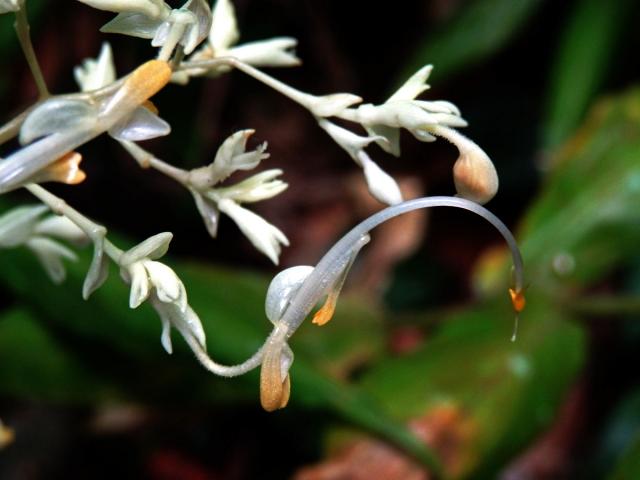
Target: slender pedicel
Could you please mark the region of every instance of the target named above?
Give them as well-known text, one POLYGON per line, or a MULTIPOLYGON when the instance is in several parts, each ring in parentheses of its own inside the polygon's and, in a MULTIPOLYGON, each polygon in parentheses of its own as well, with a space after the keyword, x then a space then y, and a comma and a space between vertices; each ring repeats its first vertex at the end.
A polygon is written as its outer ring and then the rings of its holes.
POLYGON ((513 236, 504 223, 488 210, 474 202, 460 198, 442 196, 419 198, 389 207, 373 215, 356 226, 332 247, 319 262, 300 287, 293 297, 288 307, 282 315, 281 321, 289 327, 289 336, 291 336, 322 297, 327 294, 332 285, 335 285, 337 278, 343 271, 341 267, 350 256, 355 246, 359 245, 362 239, 371 230, 382 223, 392 218, 417 209, 437 207, 449 207, 458 208, 470 211, 482 217, 494 226, 504 238, 511 252, 514 268, 513 304, 515 312, 519 313, 524 307, 523 280, 523 264, 521 255, 513 236))
POLYGON ((84 128, 80 128, 69 131, 63 131, 51 134, 21 149, 8 157, 0 163, 0 194, 16 188, 26 181, 36 172, 57 160, 64 155, 108 130, 132 113, 137 108, 164 87, 170 81, 171 71, 168 63, 157 60, 151 60, 140 66, 130 75, 126 79, 122 85, 113 95, 99 110, 96 115, 96 121, 84 128))

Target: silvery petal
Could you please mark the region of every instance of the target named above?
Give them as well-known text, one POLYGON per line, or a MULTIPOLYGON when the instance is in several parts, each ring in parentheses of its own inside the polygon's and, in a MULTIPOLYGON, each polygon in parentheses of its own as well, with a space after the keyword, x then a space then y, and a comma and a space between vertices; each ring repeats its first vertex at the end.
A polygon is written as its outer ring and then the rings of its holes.
POLYGON ((233 56, 244 62, 254 66, 271 67, 281 67, 296 66, 301 63, 300 59, 296 56, 293 50, 297 45, 297 39, 289 37, 277 37, 271 39, 246 43, 230 49, 229 55, 233 56))
POLYGON ((160 16, 165 11, 164 2, 161 0, 78 0, 96 9, 117 12, 136 12, 145 16, 154 17, 160 16))
POLYGON ((285 310, 295 293, 313 270, 313 266, 294 266, 286 269, 278 273, 272 280, 268 288, 265 301, 265 312, 268 319, 275 325, 281 318, 285 310))
POLYGON ((220 213, 216 203, 205 198, 201 194, 194 190, 191 191, 197 207, 204 221, 207 230, 212 238, 216 238, 220 213))
POLYGON ((390 205, 394 205, 402 202, 402 195, 398 186, 394 179, 382 169, 363 152, 360 157, 369 190, 373 197, 383 203, 390 205))
POLYGON ((123 34, 139 38, 150 39, 154 38, 156 32, 163 23, 163 19, 152 18, 139 13, 120 13, 113 19, 101 27, 100 32, 107 33, 123 34))
POLYGON ((168 319, 161 315, 162 330, 161 337, 161 343, 163 347, 168 354, 172 354, 171 328, 171 325, 168 319))
POLYGON ((387 140, 383 137, 378 135, 367 137, 360 136, 325 119, 319 119, 318 122, 319 126, 325 130, 337 144, 347 152, 358 163, 358 152, 366 147, 373 141, 387 143, 387 140))
POLYGON ((131 280, 131 285, 129 303, 130 308, 135 309, 148 298, 150 285, 147 271, 142 263, 143 262, 136 262, 129 266, 127 273, 131 280))
POLYGON ((24 244, 32 234, 38 221, 39 217, 47 211, 49 207, 42 205, 35 205, 33 206, 26 206, 14 208, 0 217, 0 248, 12 248, 24 244))
POLYGON ((401 100, 412 100, 430 87, 426 83, 426 82, 433 68, 433 65, 426 65, 419 70, 408 79, 386 102, 391 102, 401 100))
POLYGON ((69 260, 76 261, 77 257, 75 253, 61 244, 48 238, 42 237, 33 237, 24 244, 32 250, 53 282, 57 284, 63 282, 66 276, 66 271, 61 258, 65 258, 69 260))
POLYGON ((171 128, 168 123, 144 107, 137 107, 129 117, 119 122, 110 129, 108 133, 117 140, 126 141, 140 141, 147 140, 167 135, 171 132, 171 128))
POLYGON ((180 303, 182 308, 182 298, 184 295, 184 287, 179 278, 171 268, 157 261, 145 261, 144 265, 147 271, 151 284, 155 287, 157 296, 160 301, 167 303, 180 303))
POLYGON ((376 140, 376 143, 385 151, 397 157, 400 157, 400 133, 399 128, 387 126, 379 124, 365 126, 365 130, 372 136, 381 137, 387 141, 376 140))
POLYGON ((172 232, 163 232, 148 238, 123 254, 120 260, 120 264, 125 265, 130 265, 143 259, 146 258, 153 260, 160 258, 166 254, 173 236, 172 232))
POLYGON ((236 42, 239 37, 234 7, 230 0, 217 0, 212 13, 212 22, 209 35, 209 42, 212 46, 216 54, 221 50, 225 50, 236 42))
POLYGON ((64 216, 52 215, 39 222, 35 225, 34 233, 43 236, 51 236, 79 245, 85 244, 88 240, 87 235, 73 222, 64 216))
POLYGON ((328 117, 337 115, 347 108, 351 107, 355 104, 362 102, 362 98, 358 96, 348 93, 336 93, 323 96, 313 96, 309 95, 310 98, 305 106, 309 109, 314 116, 319 117, 328 117))
POLYGON ((84 130, 93 128, 97 120, 97 108, 85 101, 74 99, 66 99, 52 98, 36 108, 28 115, 23 124, 20 131, 19 140, 22 145, 29 143, 38 138, 43 137, 56 132, 76 130, 84 130))
POLYGON ((274 264, 278 265, 278 259, 281 249, 280 244, 287 246, 289 243, 285 235, 277 228, 269 223, 261 217, 251 211, 241 207, 233 201, 225 198, 221 200, 218 204, 219 209, 231 217, 243 233, 257 249, 269 257, 274 264))
POLYGON ((108 267, 109 266, 108 259, 104 254, 104 248, 103 244, 104 238, 104 234, 103 236, 94 241, 94 249, 92 261, 84 281, 82 293, 83 299, 87 300, 93 292, 97 290, 106 281, 109 272, 108 267))
POLYGON ((185 6, 197 16, 197 23, 196 27, 191 29, 194 33, 191 33, 192 38, 185 42, 185 54, 189 55, 210 33, 212 25, 212 12, 207 2, 203 0, 192 0, 185 6))

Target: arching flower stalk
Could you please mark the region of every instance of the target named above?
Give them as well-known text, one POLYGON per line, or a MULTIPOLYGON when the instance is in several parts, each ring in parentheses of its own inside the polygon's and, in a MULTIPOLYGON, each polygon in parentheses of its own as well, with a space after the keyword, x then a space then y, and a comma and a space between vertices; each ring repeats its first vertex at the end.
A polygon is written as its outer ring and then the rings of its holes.
MULTIPOLYGON (((335 308, 337 299, 346 277, 358 253, 369 242, 369 232, 377 226, 394 217, 417 209, 439 207, 450 207, 469 211, 483 218, 495 227, 505 240, 511 252, 514 270, 514 284, 508 289, 516 316, 524 309, 525 303, 523 287, 523 267, 522 258, 514 237, 508 229, 495 215, 476 203, 465 199, 452 197, 427 197, 412 200, 389 207, 371 216, 352 229, 329 250, 315 266, 300 266, 288 268, 275 276, 271 283, 266 296, 265 309, 267 317, 273 325, 273 330, 259 349, 246 362, 232 366, 223 366, 211 360, 195 337, 185 336, 186 340, 202 364, 213 373, 224 376, 237 376, 261 365, 260 395, 262 406, 269 411, 284 408, 289 398, 291 383, 289 370, 293 362, 293 353, 288 344, 289 339, 318 304, 324 299, 324 303, 311 320, 318 325, 324 325, 330 320, 335 308)), ((514 328, 513 340, 517 333, 514 328)))

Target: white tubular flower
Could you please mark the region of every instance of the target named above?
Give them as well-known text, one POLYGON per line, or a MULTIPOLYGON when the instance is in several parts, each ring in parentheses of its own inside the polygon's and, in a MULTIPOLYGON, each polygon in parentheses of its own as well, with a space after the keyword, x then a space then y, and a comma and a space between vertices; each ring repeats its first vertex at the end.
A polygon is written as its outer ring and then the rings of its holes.
POLYGON ((319 119, 318 123, 352 158, 363 169, 369 190, 373 197, 381 202, 390 205, 396 204, 402 202, 402 196, 399 188, 394 179, 380 168, 369 156, 364 150, 370 143, 375 142, 387 143, 387 139, 378 135, 365 137, 357 135, 346 129, 332 123, 325 119, 319 119))
POLYGON ((426 83, 432 68, 431 64, 422 68, 411 77, 382 105, 365 104, 360 106, 355 112, 354 120, 362 124, 370 135, 384 136, 387 141, 376 140, 382 149, 396 156, 400 156, 399 135, 399 129, 404 128, 408 130, 420 141, 432 141, 436 139, 430 133, 430 128, 440 125, 455 127, 463 127, 467 125, 466 121, 460 117, 460 113, 454 105, 448 102, 440 101, 431 102, 416 100, 414 98, 430 87, 426 83))
POLYGON ((43 219, 42 216, 48 209, 45 205, 18 207, 0 217, 0 248, 15 248, 24 245, 34 253, 47 273, 54 283, 61 283, 66 277, 63 259, 74 261, 78 259, 76 254, 57 240, 63 240, 78 244, 87 239, 82 232, 69 220, 63 217, 49 216, 43 219))
MULTIPOLYGON (((211 27, 211 12, 206 0, 188 0, 181 8, 172 10, 162 1, 157 2, 157 8, 145 11, 126 8, 119 10, 112 8, 104 8, 113 11, 122 12, 101 28, 102 33, 118 33, 152 40, 152 45, 156 47, 162 47, 160 58, 166 60, 178 44, 184 45, 185 54, 190 54, 207 36, 211 27)), ((103 3, 112 3, 107 0, 103 3)), ((125 7, 128 2, 124 1, 125 7)))
POLYGON ((266 255, 277 265, 280 251, 280 244, 288 245, 288 241, 281 231, 254 213, 241 207, 239 203, 255 202, 271 198, 285 190, 288 185, 277 177, 282 174, 282 170, 272 169, 257 174, 237 184, 226 187, 213 187, 237 170, 249 170, 254 168, 264 159, 268 158, 269 154, 265 152, 267 144, 263 143, 254 150, 246 151, 246 141, 255 132, 251 130, 242 130, 228 137, 219 148, 213 162, 208 166, 192 170, 189 175, 189 187, 209 234, 215 238, 217 234, 220 212, 224 212, 232 218, 256 248, 266 255))
POLYGON ((394 205, 404 201, 399 187, 396 181, 373 161, 364 151, 361 151, 359 157, 360 162, 362 166, 369 190, 373 197, 379 201, 388 205, 394 205))
POLYGON ((284 181, 275 178, 284 172, 279 169, 270 169, 254 175, 243 181, 228 187, 223 187, 211 190, 210 197, 218 199, 227 198, 239 203, 250 203, 265 200, 273 197, 285 190, 288 186, 284 181))
POLYGON ((270 39, 246 43, 232 48, 228 51, 228 55, 236 57, 243 62, 254 66, 265 67, 289 67, 301 65, 301 60, 296 56, 294 51, 297 45, 297 39, 290 37, 275 37, 270 39))
POLYGON ((177 305, 181 312, 185 312, 187 307, 187 300, 185 287, 172 269, 160 262, 154 261, 165 254, 173 235, 167 231, 150 238, 123 254, 119 262, 123 278, 131 284, 130 301, 130 308, 136 308, 152 294, 160 301, 166 303, 173 303, 177 305))
POLYGON ((288 246, 289 242, 285 235, 277 228, 256 214, 242 207, 232 200, 225 197, 218 202, 218 209, 228 215, 238 226, 243 233, 257 249, 266 255, 274 264, 278 265, 278 258, 281 251, 281 245, 288 246))
POLYGON ((0 0, 0 14, 18 11, 21 7, 24 0, 0 0))
POLYGON ((227 178, 234 172, 238 170, 250 170, 254 168, 264 159, 269 158, 269 154, 265 152, 267 147, 266 142, 260 145, 254 150, 246 152, 246 143, 249 138, 255 131, 251 129, 239 131, 228 137, 218 149, 214 161, 206 167, 195 169, 190 172, 190 184, 200 190, 211 187, 227 178))
POLYGON ((74 68, 74 77, 83 92, 99 89, 115 81, 116 77, 115 66, 114 66, 112 50, 108 42, 104 42, 99 55, 97 59, 88 58, 83 61, 82 65, 74 68))
MULTIPOLYGON (((265 40, 236 45, 240 35, 237 25, 235 10, 230 0, 217 0, 212 13, 212 21, 207 43, 189 59, 193 61, 214 59, 218 57, 229 56, 236 57, 241 61, 250 65, 264 67, 288 67, 300 65, 301 61, 295 54, 297 39, 290 37, 277 37, 265 40)), ((191 69, 174 74, 172 80, 177 83, 186 84, 190 76, 196 76, 200 75, 217 76, 230 70, 229 66, 221 66, 208 69, 191 69)))
POLYGON ((129 303, 131 308, 137 308, 143 301, 148 300, 160 316, 163 328, 161 338, 162 345, 168 353, 172 353, 172 348, 170 336, 170 326, 177 328, 184 337, 192 336, 205 348, 205 335, 200 321, 198 317, 188 304, 186 290, 183 283, 171 268, 156 260, 161 257, 167 252, 172 236, 168 231, 151 237, 124 253, 120 259, 121 275, 125 281, 131 284, 130 298, 129 303))

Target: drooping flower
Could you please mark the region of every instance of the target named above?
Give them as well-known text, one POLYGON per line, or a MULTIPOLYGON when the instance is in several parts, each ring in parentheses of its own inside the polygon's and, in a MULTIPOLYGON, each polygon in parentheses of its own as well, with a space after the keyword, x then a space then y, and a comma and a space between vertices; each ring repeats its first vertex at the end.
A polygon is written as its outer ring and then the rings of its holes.
POLYGON ((167 252, 172 236, 168 231, 151 237, 124 253, 119 260, 121 275, 131 286, 129 304, 131 308, 136 308, 147 299, 160 316, 162 324, 162 332, 161 339, 163 346, 168 353, 172 352, 170 333, 171 326, 179 330, 183 336, 192 335, 204 349, 205 345, 205 335, 200 321, 198 317, 188 304, 186 290, 181 280, 171 268, 157 260, 167 252))
POLYGON ((281 245, 289 245, 286 237, 281 231, 254 213, 240 206, 241 203, 250 203, 265 200, 279 194, 287 188, 287 183, 275 178, 283 173, 278 169, 272 169, 256 174, 241 182, 228 186, 215 187, 218 183, 229 177, 234 171, 254 169, 263 159, 269 158, 265 142, 254 150, 246 151, 247 140, 255 132, 252 130, 242 130, 228 137, 219 148, 213 162, 207 166, 191 170, 189 174, 189 188, 210 235, 214 238, 217 234, 220 211, 231 217, 241 230, 258 250, 266 255, 277 265, 281 245))

